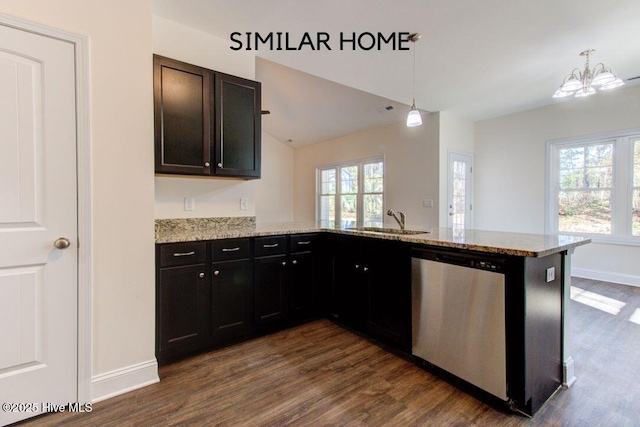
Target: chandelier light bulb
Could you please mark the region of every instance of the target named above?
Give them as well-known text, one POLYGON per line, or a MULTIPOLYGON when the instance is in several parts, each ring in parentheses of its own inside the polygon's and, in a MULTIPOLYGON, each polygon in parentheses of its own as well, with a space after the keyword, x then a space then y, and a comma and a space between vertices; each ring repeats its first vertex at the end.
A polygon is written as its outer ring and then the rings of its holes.
POLYGON ((572 91, 565 91, 561 89, 563 88, 559 88, 554 93, 552 97, 555 98, 561 98, 565 97, 570 96, 572 95, 572 91))

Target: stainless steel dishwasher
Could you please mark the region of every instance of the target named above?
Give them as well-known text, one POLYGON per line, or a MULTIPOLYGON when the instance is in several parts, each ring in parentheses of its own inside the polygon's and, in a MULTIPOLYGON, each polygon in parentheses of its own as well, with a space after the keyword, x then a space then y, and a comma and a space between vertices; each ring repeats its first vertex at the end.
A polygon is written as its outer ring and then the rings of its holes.
POLYGON ((412 354, 470 383, 503 400, 507 399, 505 324, 505 287, 504 260, 491 256, 486 257, 456 252, 414 249, 412 253, 412 354))

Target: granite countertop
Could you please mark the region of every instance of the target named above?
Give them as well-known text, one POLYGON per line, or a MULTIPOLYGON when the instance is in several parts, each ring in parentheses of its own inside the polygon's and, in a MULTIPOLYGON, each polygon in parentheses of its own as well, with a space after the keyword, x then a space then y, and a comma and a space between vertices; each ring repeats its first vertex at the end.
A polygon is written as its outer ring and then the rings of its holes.
POLYGON ((378 238, 432 246, 456 248, 493 253, 526 257, 541 257, 589 243, 591 239, 570 235, 548 235, 463 229, 439 228, 419 229, 409 227, 413 230, 424 231, 424 234, 395 234, 351 229, 337 226, 326 226, 310 222, 256 223, 254 217, 235 217, 231 218, 201 218, 156 220, 156 244, 167 243, 278 235, 317 232, 325 232, 378 238))

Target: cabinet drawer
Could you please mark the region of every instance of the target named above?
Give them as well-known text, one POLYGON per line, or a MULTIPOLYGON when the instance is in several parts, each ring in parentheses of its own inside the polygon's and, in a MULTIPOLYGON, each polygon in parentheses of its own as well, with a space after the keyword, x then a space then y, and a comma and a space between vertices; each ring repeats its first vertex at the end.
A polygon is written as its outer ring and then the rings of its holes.
POLYGON ((282 254, 286 254, 286 236, 276 236, 272 237, 263 237, 255 239, 255 257, 282 254))
POLYGON ((206 258, 206 242, 185 242, 183 243, 176 243, 164 244, 160 246, 160 267, 166 267, 204 263, 206 258))
POLYGON ((317 234, 302 234, 300 235, 295 235, 291 236, 290 240, 291 244, 290 250, 292 253, 297 252, 305 252, 312 251, 317 245, 317 234))
POLYGON ((250 257, 250 240, 246 238, 240 239, 231 239, 215 240, 211 242, 212 252, 212 261, 221 261, 246 258, 250 257))

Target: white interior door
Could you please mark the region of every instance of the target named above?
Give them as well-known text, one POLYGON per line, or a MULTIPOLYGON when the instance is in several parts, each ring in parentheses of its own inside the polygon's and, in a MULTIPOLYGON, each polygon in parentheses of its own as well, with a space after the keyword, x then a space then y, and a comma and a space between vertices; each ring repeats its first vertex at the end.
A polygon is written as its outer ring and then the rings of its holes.
POLYGON ((448 228, 467 229, 472 227, 472 170, 473 172, 472 164, 473 160, 472 155, 466 153, 448 152, 448 228))
MULTIPOLYGON (((77 224, 75 68, 73 44, 0 24, 0 402, 5 404, 0 411, 0 426, 35 415, 42 410, 42 403, 68 404, 77 401, 77 224), (56 248, 53 244, 64 236, 71 244, 65 249, 56 248)), ((62 248, 64 240, 57 243, 62 248)))

